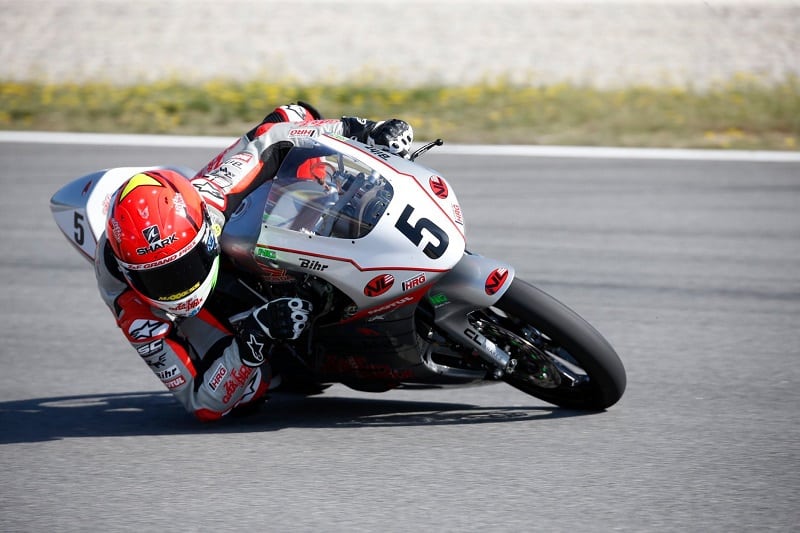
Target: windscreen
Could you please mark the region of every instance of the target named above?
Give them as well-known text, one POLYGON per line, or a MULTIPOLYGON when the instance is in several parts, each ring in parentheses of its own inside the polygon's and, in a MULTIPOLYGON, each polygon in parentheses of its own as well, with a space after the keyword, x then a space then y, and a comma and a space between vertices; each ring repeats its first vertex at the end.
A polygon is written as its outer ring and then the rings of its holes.
POLYGON ((371 231, 385 211, 393 196, 393 187, 377 171, 361 162, 326 147, 318 145, 312 147, 293 147, 282 164, 272 185, 265 209, 264 222, 268 226, 288 229, 328 237, 355 239, 363 237, 371 231))

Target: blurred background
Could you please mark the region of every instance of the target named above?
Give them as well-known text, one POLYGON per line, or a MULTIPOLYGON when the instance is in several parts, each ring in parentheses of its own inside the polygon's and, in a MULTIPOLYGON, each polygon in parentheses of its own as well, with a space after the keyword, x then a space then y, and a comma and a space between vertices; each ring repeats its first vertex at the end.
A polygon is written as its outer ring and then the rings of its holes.
POLYGON ((413 122, 419 137, 465 142, 797 149, 800 120, 800 0, 440 0, 434 3, 414 0, 392 4, 359 0, 276 1, 272 0, 69 0, 0 0, 0 128, 82 131, 111 131, 237 135, 275 105, 301 98, 315 104, 327 115, 401 116, 413 122))

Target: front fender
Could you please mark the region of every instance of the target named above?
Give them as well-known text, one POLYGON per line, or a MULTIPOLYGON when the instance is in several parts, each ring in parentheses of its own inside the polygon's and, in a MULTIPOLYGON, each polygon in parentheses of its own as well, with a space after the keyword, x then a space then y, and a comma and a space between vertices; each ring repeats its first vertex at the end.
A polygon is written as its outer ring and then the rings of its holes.
POLYGON ((474 329, 467 316, 475 310, 489 307, 495 304, 509 288, 514 277, 515 272, 512 266, 506 263, 476 255, 467 252, 451 271, 446 274, 431 290, 428 297, 434 308, 434 322, 454 340, 462 345, 472 347, 486 360, 502 371, 507 371, 512 362, 510 355, 474 329))
POLYGON ((430 293, 435 301, 437 295, 441 295, 446 298, 448 302, 455 303, 468 304, 474 309, 492 306, 500 299, 510 286, 515 274, 513 266, 504 262, 474 254, 466 252, 452 270, 440 279, 432 289, 430 293))

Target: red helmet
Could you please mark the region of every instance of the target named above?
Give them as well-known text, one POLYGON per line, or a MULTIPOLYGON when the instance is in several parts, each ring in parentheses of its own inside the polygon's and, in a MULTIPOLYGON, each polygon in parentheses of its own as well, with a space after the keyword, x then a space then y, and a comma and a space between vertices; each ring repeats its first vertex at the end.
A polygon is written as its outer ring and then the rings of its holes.
POLYGON ((176 316, 191 316, 197 313, 205 302, 214 286, 219 268, 219 247, 217 241, 218 227, 212 227, 204 201, 186 177, 172 170, 150 170, 135 175, 123 184, 112 199, 106 231, 108 240, 123 274, 131 287, 152 305, 176 316))

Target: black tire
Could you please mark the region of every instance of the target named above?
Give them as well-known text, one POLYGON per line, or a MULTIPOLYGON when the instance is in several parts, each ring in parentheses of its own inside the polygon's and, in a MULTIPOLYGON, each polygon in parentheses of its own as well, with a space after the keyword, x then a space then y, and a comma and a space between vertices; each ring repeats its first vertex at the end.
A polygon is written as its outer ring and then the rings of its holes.
POLYGON ((620 399, 626 387, 626 374, 623 364, 614 349, 598 331, 568 307, 539 289, 516 278, 508 290, 493 308, 471 317, 482 334, 510 352, 517 361, 515 371, 504 375, 503 380, 518 389, 545 401, 565 408, 596 411, 608 408, 620 399), (503 313, 493 312, 495 307, 503 313))

